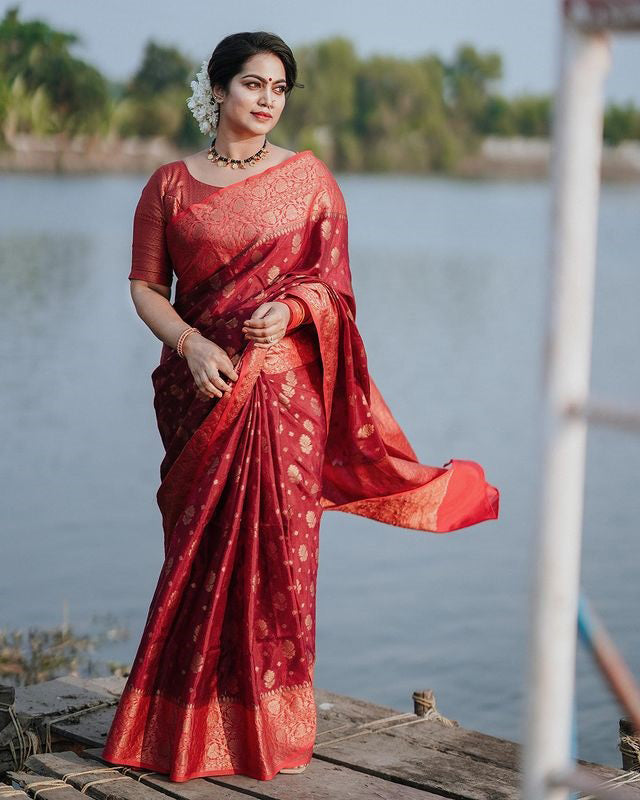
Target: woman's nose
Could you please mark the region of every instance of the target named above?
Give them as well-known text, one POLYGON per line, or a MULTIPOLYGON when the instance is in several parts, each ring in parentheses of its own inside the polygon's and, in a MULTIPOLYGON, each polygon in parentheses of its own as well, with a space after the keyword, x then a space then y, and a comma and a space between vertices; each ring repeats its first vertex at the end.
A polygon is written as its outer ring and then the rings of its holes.
POLYGON ((271 107, 272 104, 273 92, 270 86, 266 86, 263 91, 262 98, 263 102, 271 107))

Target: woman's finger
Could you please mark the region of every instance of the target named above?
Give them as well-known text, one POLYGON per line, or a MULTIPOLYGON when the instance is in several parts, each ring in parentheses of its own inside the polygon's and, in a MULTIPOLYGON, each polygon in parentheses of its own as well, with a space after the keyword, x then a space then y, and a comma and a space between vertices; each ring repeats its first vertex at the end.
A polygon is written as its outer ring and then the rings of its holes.
POLYGON ((277 306, 271 306, 264 315, 252 317, 248 320, 244 320, 243 329, 247 329, 257 331, 263 331, 271 326, 283 324, 283 314, 277 306))
POLYGON ((200 371, 202 372, 198 373, 200 382, 202 389, 205 393, 219 397, 223 396, 222 395, 222 390, 217 388, 211 381, 209 377, 205 371, 200 371))
POLYGON ((281 322, 270 325, 270 326, 264 329, 257 331, 243 331, 247 337, 257 341, 266 341, 269 336, 276 336, 284 333, 287 327, 281 322))
POLYGON ((216 366, 212 364, 205 364, 204 372, 211 384, 218 389, 224 391, 230 391, 232 387, 226 383, 220 374, 216 366))
POLYGON ((243 332, 245 331, 249 331, 256 334, 268 332, 279 328, 284 325, 282 318, 275 318, 268 321, 265 325, 259 326, 252 326, 246 325, 242 327, 243 332))
POLYGON ((219 370, 224 372, 227 377, 234 381, 238 380, 239 376, 237 372, 231 359, 227 358, 223 365, 219 366, 219 370))
POLYGON ((213 375, 209 374, 210 380, 216 387, 225 391, 231 391, 232 387, 218 374, 213 375))
POLYGON ((214 392, 210 391, 203 386, 202 382, 198 379, 199 380, 195 381, 198 392, 205 396, 205 397, 210 398, 216 396, 221 396, 214 393, 214 392))
POLYGON ((267 335, 258 335, 256 336, 248 335, 249 339, 255 342, 267 344, 270 344, 282 338, 281 332, 267 335))

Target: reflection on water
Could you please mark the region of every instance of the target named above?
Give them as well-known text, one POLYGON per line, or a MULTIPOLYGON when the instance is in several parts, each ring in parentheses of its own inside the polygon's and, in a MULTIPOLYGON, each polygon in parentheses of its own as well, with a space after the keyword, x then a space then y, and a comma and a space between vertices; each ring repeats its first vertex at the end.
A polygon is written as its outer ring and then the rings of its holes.
MULTIPOLYGON (((547 186, 543 183, 473 182, 381 176, 338 176, 347 200, 351 263, 357 303, 357 323, 365 341, 370 371, 423 463, 442 464, 452 457, 477 459, 502 493, 501 520, 441 536, 394 528, 335 511, 323 518, 318 595, 317 685, 410 711, 412 690, 433 687, 441 712, 466 726, 520 741, 531 539, 536 521, 541 346, 546 297, 547 186)), ((4 490, 0 550, 8 565, 28 564, 31 591, 24 592, 24 572, 5 568, 0 589, 0 626, 50 625, 60 622, 63 600, 68 598, 72 625, 88 624, 93 614, 113 613, 133 631, 130 641, 113 646, 114 659, 132 659, 162 562, 161 522, 155 499, 162 453, 153 411, 150 375, 159 359, 161 344, 134 313, 128 281, 133 211, 146 176, 47 177, 4 176, 3 187, 11 202, 0 223, 3 377, 1 432, 5 455, 0 476, 4 490)), ((589 438, 582 585, 637 674, 640 663, 640 629, 636 626, 640 450, 637 439, 615 432, 593 430, 589 438)), ((640 342, 639 189, 609 186, 603 189, 592 383, 596 395, 631 403, 640 400, 637 346, 640 342)), ((578 652, 579 757, 619 765, 616 743, 619 712, 586 654, 578 652)))

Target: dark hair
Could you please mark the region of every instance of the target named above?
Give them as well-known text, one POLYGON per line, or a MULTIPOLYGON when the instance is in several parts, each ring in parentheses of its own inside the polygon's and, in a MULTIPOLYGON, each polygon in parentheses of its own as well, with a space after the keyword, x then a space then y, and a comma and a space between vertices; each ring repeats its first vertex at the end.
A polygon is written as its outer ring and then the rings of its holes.
POLYGON ((295 85, 303 89, 304 84, 296 83, 297 73, 297 64, 291 49, 279 36, 265 31, 242 32, 229 35, 222 39, 215 48, 208 63, 208 75, 212 87, 218 84, 228 91, 229 85, 233 77, 240 72, 245 62, 251 57, 259 53, 269 52, 279 57, 284 67, 286 84, 285 95, 289 95, 295 85))

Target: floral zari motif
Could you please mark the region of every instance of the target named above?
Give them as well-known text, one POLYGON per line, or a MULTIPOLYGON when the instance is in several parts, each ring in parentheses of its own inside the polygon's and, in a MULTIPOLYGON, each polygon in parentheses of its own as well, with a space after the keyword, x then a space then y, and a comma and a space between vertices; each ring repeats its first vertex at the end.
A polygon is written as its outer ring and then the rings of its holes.
POLYGON ((231 392, 213 400, 199 393, 185 361, 166 346, 152 377, 158 426, 165 449, 157 498, 163 520, 165 559, 148 613, 143 635, 103 752, 106 761, 153 769, 181 782, 197 776, 239 773, 269 781, 281 768, 306 763, 312 755, 316 729, 313 677, 315 658, 315 600, 320 520, 324 510, 342 510, 403 527, 440 534, 498 517, 498 490, 486 483, 480 464, 453 459, 441 468, 421 464, 368 373, 365 349, 358 331, 349 264, 346 209, 340 189, 327 167, 308 150, 279 165, 217 192, 177 214, 167 228, 167 241, 179 280, 175 307, 181 317, 226 350, 240 375, 231 392), (265 350, 246 342, 240 328, 259 304, 286 296, 298 299, 309 311, 310 321, 265 350))

